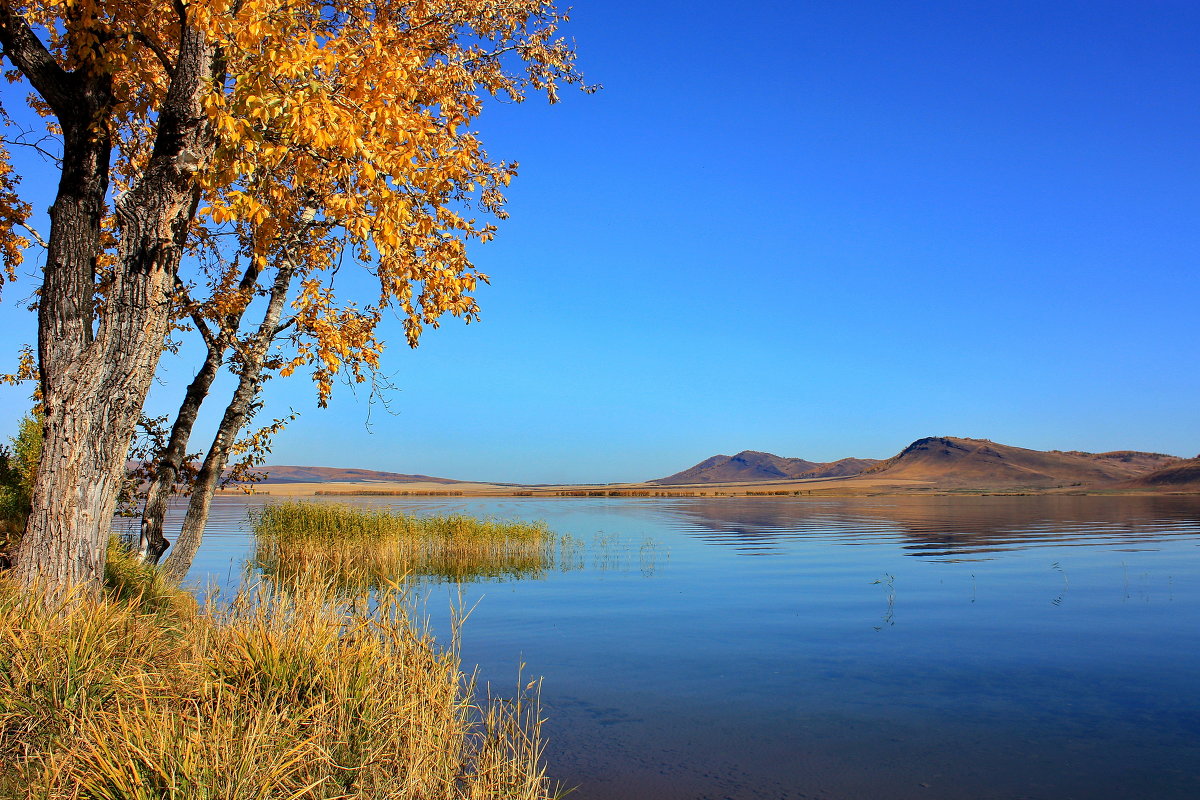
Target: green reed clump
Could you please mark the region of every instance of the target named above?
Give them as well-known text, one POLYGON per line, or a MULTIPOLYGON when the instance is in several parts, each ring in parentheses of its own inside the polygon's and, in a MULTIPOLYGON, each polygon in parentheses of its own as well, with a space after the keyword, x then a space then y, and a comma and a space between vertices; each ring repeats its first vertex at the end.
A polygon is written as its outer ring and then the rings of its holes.
POLYGON ((539 576, 553 566, 557 541, 545 523, 480 519, 462 515, 419 517, 396 511, 364 509, 324 503, 291 502, 263 507, 252 520, 255 537, 254 564, 270 577, 287 579, 316 570, 337 586, 357 591, 387 585, 406 575, 424 579, 455 581, 539 576))
POLYGON ((258 587, 225 604, 143 603, 144 595, 60 596, 54 603, 0 580, 0 796, 73 800, 322 800, 345 799, 473 800, 485 798, 540 800, 551 795, 542 766, 536 698, 477 703, 456 651, 440 647, 396 592, 377 592, 370 603, 338 601, 322 578, 311 576, 294 581, 285 590, 258 587))

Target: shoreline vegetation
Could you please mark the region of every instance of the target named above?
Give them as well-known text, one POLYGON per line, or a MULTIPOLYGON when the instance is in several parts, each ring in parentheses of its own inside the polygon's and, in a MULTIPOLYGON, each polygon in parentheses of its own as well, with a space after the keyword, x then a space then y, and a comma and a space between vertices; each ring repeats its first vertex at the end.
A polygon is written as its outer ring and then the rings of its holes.
POLYGON ((539 576, 555 566, 561 549, 574 547, 569 537, 556 537, 544 523, 477 518, 458 514, 420 517, 386 509, 360 509, 343 505, 312 502, 290 502, 267 505, 252 512, 251 522, 256 542, 251 563, 269 579, 289 582, 316 576, 336 590, 358 592, 389 587, 400 581, 464 582, 478 580, 539 576))
POLYGON ((545 526, 475 520, 464 517, 418 520, 385 514, 359 514, 322 505, 269 512, 258 520, 262 550, 274 554, 276 573, 248 583, 232 598, 209 596, 202 602, 138 561, 114 538, 110 543, 105 588, 98 596, 81 593, 49 600, 0 576, 0 797, 103 800, 283 800, 411 798, 415 800, 546 800, 561 793, 544 772, 537 680, 519 685, 513 699, 480 696, 473 675, 464 672, 458 649, 458 619, 450 645, 438 642, 416 614, 398 580, 383 577, 384 558, 359 571, 345 561, 363 553, 363 539, 385 530, 406 530, 410 545, 391 550, 453 576, 473 559, 478 570, 495 556, 495 570, 507 571, 535 557, 550 537, 545 526), (333 520, 348 543, 325 555, 335 537, 317 531, 333 520), (308 522, 308 531, 288 534, 288 526, 308 522))
POLYGON ((368 509, 309 501, 271 503, 250 512, 256 545, 249 563, 269 580, 286 582, 318 576, 333 591, 346 596, 397 586, 415 588, 431 583, 497 581, 544 578, 550 572, 567 573, 582 569, 587 562, 597 571, 635 569, 649 577, 670 557, 652 538, 627 539, 615 534, 596 533, 589 542, 568 533, 556 534, 543 522, 479 518, 462 515, 415 516, 391 509, 368 509))
POLYGON ((1069 486, 1041 487, 938 487, 913 483, 901 484, 861 481, 824 479, 805 483, 790 481, 776 483, 710 484, 703 487, 657 488, 590 486, 550 486, 520 487, 470 483, 459 490, 427 490, 419 486, 388 488, 372 481, 356 486, 346 482, 337 482, 337 488, 329 488, 329 483, 258 483, 253 487, 225 489, 219 495, 248 494, 289 499, 311 497, 400 497, 423 498, 449 497, 600 498, 712 498, 757 497, 835 498, 986 496, 1200 496, 1200 488, 1112 488, 1069 486))

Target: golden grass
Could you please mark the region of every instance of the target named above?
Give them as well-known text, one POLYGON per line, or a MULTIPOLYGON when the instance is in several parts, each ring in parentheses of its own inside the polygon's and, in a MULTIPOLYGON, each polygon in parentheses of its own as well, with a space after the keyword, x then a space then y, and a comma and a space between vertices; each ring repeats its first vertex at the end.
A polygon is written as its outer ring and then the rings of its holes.
POLYGON ((552 795, 542 767, 536 695, 507 703, 474 701, 473 682, 463 674, 457 651, 440 647, 393 588, 376 591, 370 603, 338 601, 322 577, 297 575, 284 589, 259 586, 222 605, 210 603, 203 608, 117 557, 120 586, 100 598, 70 597, 49 608, 35 595, 0 580, 0 796, 61 800, 330 800, 340 798, 432 800, 539 799, 552 795))
POLYGON ((372 510, 325 503, 291 502, 264 506, 252 519, 255 536, 254 564, 270 578, 287 580, 316 571, 336 586, 356 592, 387 585, 405 576, 436 581, 461 581, 518 577, 538 577, 553 567, 559 542, 544 523, 479 519, 461 515, 418 517, 388 510, 372 510))

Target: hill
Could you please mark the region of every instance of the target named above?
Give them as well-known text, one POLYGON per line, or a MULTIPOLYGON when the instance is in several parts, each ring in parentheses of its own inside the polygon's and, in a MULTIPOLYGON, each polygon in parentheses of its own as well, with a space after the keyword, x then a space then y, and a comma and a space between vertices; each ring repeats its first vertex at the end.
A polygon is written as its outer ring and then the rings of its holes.
POLYGON ((266 473, 268 477, 262 483, 310 483, 375 481, 386 482, 415 482, 449 484, 461 483, 461 481, 416 474, 405 474, 361 469, 281 465, 257 467, 254 471, 266 473))
POLYGON ((1131 480, 1122 485, 1132 488, 1152 488, 1165 490, 1186 491, 1200 491, 1200 457, 1180 461, 1131 480))
POLYGON ((896 456, 866 469, 864 475, 925 481, 939 488, 1047 488, 1063 486, 1111 486, 1177 462, 1177 457, 1162 454, 1133 451, 1118 451, 1098 454, 1075 451, 1040 451, 999 444, 987 440, 950 437, 929 437, 915 441, 896 456))
POLYGON ((672 485, 765 481, 830 477, 845 477, 858 474, 868 467, 879 462, 871 459, 848 458, 833 462, 813 462, 799 458, 785 458, 769 453, 754 451, 743 451, 733 456, 715 455, 687 469, 669 476, 646 482, 651 484, 672 485))
POLYGON ((867 459, 848 457, 837 461, 820 464, 815 468, 797 476, 802 479, 819 478, 848 477, 860 474, 869 468, 879 463, 879 459, 867 459))

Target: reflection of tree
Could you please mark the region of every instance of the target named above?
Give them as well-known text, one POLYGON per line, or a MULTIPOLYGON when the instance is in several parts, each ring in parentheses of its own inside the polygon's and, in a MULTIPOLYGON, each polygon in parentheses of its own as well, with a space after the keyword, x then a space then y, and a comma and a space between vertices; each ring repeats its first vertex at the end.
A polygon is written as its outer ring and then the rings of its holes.
POLYGON ((1197 527, 1178 525, 1181 520, 1200 526, 1200 498, 1139 496, 1050 496, 986 497, 901 497, 839 499, 763 498, 695 499, 673 505, 672 512, 684 531, 711 543, 734 547, 746 552, 768 554, 790 542, 814 536, 848 545, 894 540, 911 555, 933 559, 964 559, 999 551, 1068 542, 1111 542, 1115 544, 1145 544, 1178 535, 1195 535, 1197 527))

